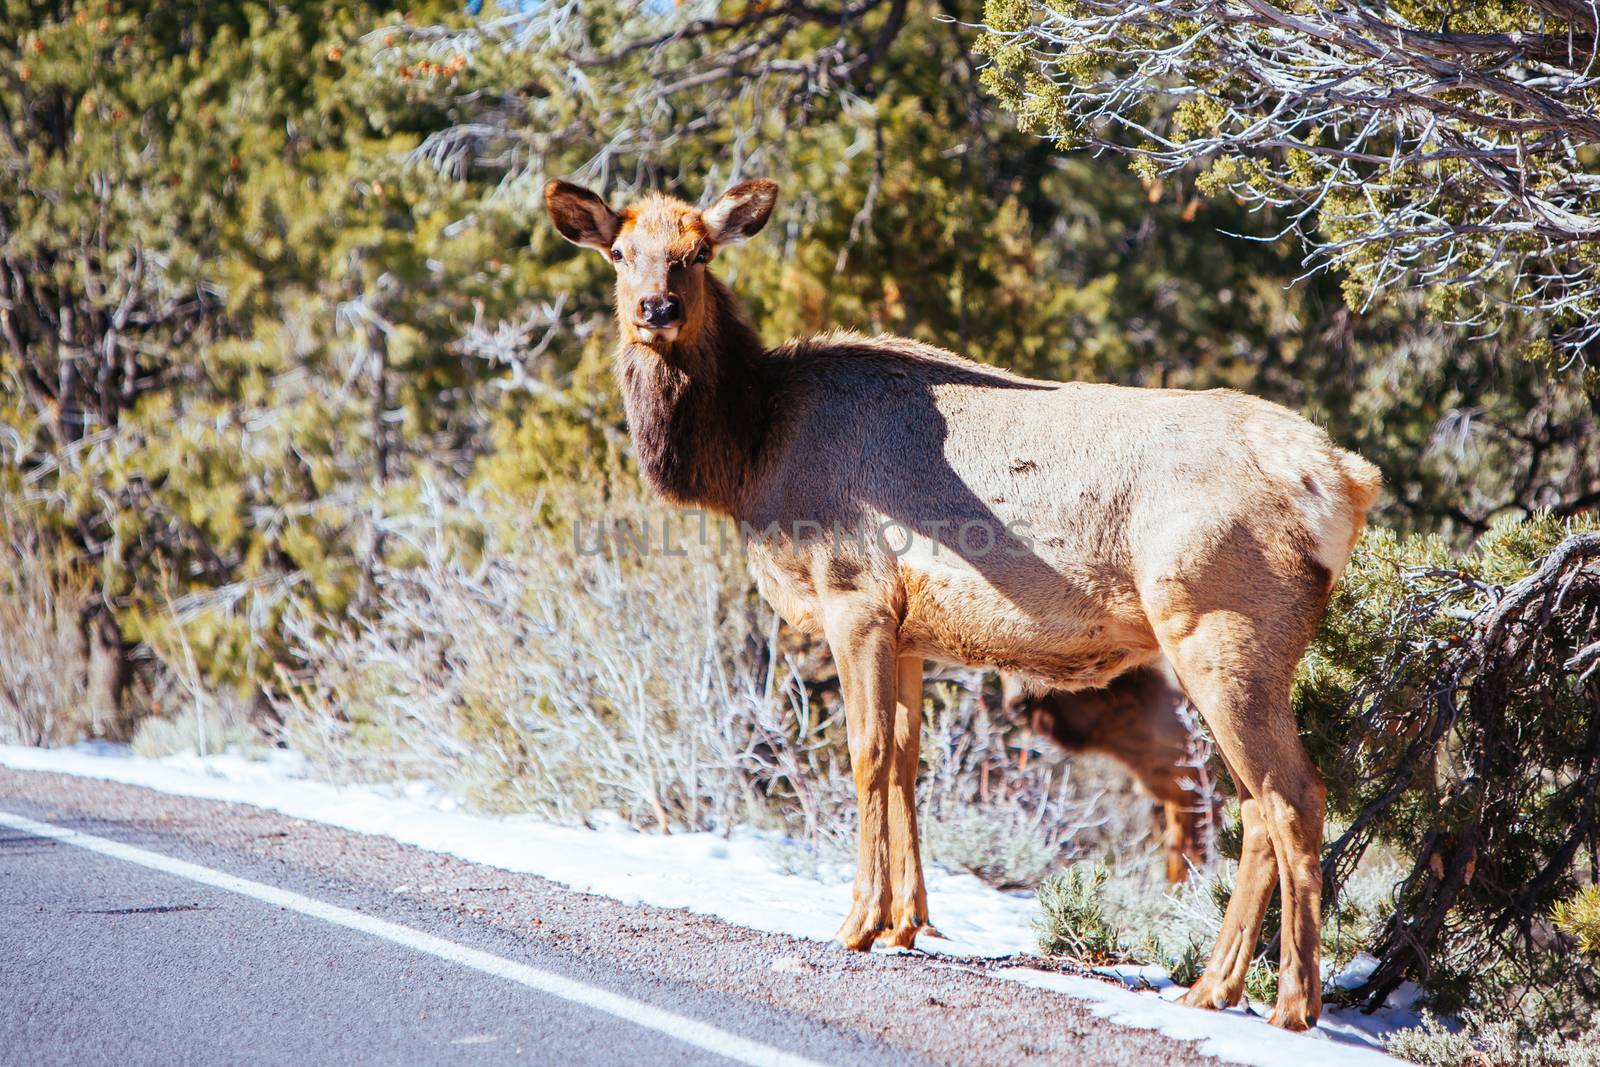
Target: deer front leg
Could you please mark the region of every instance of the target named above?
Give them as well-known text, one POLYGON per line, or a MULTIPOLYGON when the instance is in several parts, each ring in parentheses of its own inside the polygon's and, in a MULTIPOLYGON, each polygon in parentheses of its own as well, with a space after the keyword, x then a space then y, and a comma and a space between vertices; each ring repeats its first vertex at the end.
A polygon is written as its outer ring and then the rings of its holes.
POLYGON ((846 708, 848 745, 858 801, 858 863, 851 910, 836 938, 847 948, 864 951, 896 923, 894 915, 895 872, 891 860, 890 778, 893 764, 896 684, 895 625, 889 613, 845 603, 825 612, 825 631, 838 668, 846 708))
POLYGON ((922 708, 923 662, 918 657, 902 657, 897 661, 894 716, 892 734, 893 752, 889 771, 888 794, 889 849, 892 879, 891 929, 881 940, 898 947, 911 948, 921 930, 939 936, 930 924, 921 862, 916 807, 916 783, 919 761, 922 708))
POLYGON ((1186 882, 1191 865, 1198 866, 1201 862, 1196 815, 1182 803, 1167 801, 1162 804, 1164 820, 1166 876, 1169 883, 1175 885, 1186 882))

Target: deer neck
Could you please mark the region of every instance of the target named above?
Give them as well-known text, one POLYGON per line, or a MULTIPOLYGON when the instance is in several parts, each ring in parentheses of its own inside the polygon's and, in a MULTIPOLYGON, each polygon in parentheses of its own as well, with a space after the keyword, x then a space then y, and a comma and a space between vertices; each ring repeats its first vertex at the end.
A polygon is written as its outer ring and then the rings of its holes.
POLYGON ((770 415, 772 399, 762 346, 751 324, 741 315, 731 291, 708 275, 706 320, 692 341, 679 341, 663 352, 643 344, 624 342, 617 355, 616 369, 639 468, 651 487, 676 504, 707 508, 733 515, 745 488, 754 476, 770 415))

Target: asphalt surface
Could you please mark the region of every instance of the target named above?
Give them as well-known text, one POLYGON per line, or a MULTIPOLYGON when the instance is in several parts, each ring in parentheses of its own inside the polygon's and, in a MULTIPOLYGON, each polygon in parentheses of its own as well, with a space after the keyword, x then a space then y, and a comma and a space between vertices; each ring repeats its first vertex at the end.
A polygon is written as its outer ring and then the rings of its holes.
POLYGON ((0 838, 0 872, 8 931, 0 999, 11 1006, 3 1057, 14 1063, 338 1063, 410 1060, 434 1064, 525 1062, 531 1051, 550 1063, 591 1064, 610 1063, 617 1048, 652 1063, 697 1063, 697 1052, 662 1035, 393 944, 352 935, 338 927, 240 896, 13 831, 0 838))
MULTIPOLYGON (((546 882, 240 806, 167 796, 116 784, 0 769, 0 812, 99 836, 347 909, 705 1023, 778 1052, 822 1063, 1214 1063, 1183 1042, 1107 1024, 1073 1000, 988 977, 980 966, 837 950, 813 942, 762 934, 677 910, 626 906, 546 882)), ((0 826, 0 1064, 226 1064, 383 1063, 691 1064, 729 1062, 671 1034, 329 921, 62 842, 0 826)))

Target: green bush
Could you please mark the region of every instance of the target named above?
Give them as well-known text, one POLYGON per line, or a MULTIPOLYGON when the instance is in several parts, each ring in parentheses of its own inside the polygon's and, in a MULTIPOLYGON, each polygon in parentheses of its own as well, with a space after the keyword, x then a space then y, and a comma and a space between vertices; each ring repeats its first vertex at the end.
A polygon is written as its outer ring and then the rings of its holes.
POLYGON ((1123 932, 1106 918, 1104 892, 1109 875, 1105 865, 1095 862, 1079 862, 1041 884, 1036 894, 1044 916, 1037 921, 1040 951, 1049 956, 1064 956, 1092 965, 1122 961, 1128 957, 1123 948, 1123 932))
POLYGON ((1580 950, 1593 956, 1600 955, 1600 887, 1592 884, 1577 891, 1570 897, 1557 903, 1551 910, 1551 922, 1562 932, 1575 940, 1580 950))
POLYGON ((1467 553, 1454 552, 1440 540, 1370 529, 1358 548, 1309 656, 1295 694, 1298 716, 1329 783, 1329 812, 1347 828, 1330 842, 1325 861, 1328 906, 1337 912, 1340 887, 1370 846, 1381 845, 1406 865, 1386 914, 1375 917, 1367 948, 1381 963, 1358 994, 1367 1003, 1379 1003, 1406 978, 1422 981, 1441 1009, 1522 1007, 1552 1021, 1579 1018, 1600 1001, 1600 981, 1550 926, 1551 909, 1570 899, 1597 858, 1595 796, 1600 786, 1600 672, 1588 672, 1600 624, 1600 523, 1593 517, 1563 521, 1543 515, 1524 522, 1502 522, 1467 553))

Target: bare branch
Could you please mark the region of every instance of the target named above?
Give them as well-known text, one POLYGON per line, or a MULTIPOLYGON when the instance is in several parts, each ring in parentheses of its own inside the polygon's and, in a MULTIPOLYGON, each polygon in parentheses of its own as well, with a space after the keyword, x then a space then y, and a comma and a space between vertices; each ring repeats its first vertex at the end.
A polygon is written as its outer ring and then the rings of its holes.
POLYGON ((1451 320, 1493 330, 1509 316, 1541 315, 1559 364, 1600 367, 1600 288, 1587 247, 1600 237, 1600 205, 1583 153, 1600 141, 1600 56, 1594 7, 1585 0, 1553 0, 1535 5, 1552 16, 1512 30, 1488 25, 1457 33, 1439 9, 1428 25, 1429 13, 1345 0, 1293 7, 1268 0, 1087 0, 1067 7, 1038 3, 1009 23, 990 27, 988 81, 1041 132, 1088 139, 1092 146, 1135 154, 1152 174, 1201 166, 1210 189, 1225 189, 1261 208, 1290 209, 1294 229, 1306 240, 1308 269, 1343 269, 1373 297, 1391 288, 1437 286, 1449 290, 1451 320))

